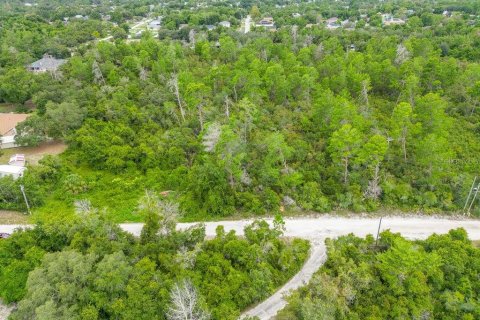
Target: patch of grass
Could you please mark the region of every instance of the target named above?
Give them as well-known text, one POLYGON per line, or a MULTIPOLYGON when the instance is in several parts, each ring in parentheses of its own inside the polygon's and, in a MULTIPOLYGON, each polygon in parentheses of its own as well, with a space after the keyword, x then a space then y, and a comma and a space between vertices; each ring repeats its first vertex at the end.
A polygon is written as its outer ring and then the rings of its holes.
POLYGON ((6 103, 0 103, 0 113, 7 113, 14 112, 18 109, 17 108, 14 104, 6 103))
POLYGON ((57 223, 62 223, 71 220, 74 214, 73 207, 69 206, 65 201, 63 201, 52 199, 48 199, 42 207, 38 208, 33 208, 32 221, 34 222, 57 223))
POLYGON ((25 224, 29 223, 29 220, 30 216, 20 212, 4 210, 0 210, 0 224, 25 224))
POLYGON ((472 243, 475 247, 480 248, 480 240, 476 240, 472 241, 472 243))

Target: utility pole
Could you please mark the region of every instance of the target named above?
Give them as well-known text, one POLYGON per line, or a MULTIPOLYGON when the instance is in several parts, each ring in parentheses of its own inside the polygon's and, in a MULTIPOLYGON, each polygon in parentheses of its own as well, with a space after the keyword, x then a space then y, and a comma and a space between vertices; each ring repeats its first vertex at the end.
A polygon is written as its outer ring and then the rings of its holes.
POLYGON ((474 178, 474 179, 468 195, 463 209, 465 215, 465 210, 468 204, 468 199, 469 201, 472 192, 474 188, 474 187, 477 177, 474 178))
POLYGON ((477 197, 480 188, 480 184, 479 182, 476 186, 477 181, 477 177, 475 177, 471 187, 464 206, 463 210, 463 214, 466 215, 470 216, 471 209, 477 197))
POLYGON ((24 188, 24 185, 20 185, 20 188, 23 195, 26 206, 27 206, 27 210, 28 214, 31 214, 30 208, 27 198, 24 188))
POLYGON ((378 247, 378 243, 379 235, 380 230, 383 217, 380 217, 380 219, 377 232, 376 241, 376 245, 374 246, 378 247))

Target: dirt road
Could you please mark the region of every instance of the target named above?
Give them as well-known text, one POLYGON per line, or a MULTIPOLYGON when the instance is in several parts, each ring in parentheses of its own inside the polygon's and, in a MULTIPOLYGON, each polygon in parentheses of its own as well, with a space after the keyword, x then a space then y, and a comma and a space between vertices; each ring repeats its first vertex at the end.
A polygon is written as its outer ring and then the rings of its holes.
MULTIPOLYGON (((263 320, 271 319, 280 310, 285 306, 284 295, 308 282, 314 273, 326 260, 326 254, 324 244, 325 238, 329 237, 333 238, 350 233, 360 236, 364 236, 368 234, 376 234, 378 227, 379 219, 369 218, 350 218, 321 216, 317 218, 297 218, 285 220, 285 236, 303 238, 312 241, 311 255, 299 273, 273 295, 266 300, 250 310, 246 311, 243 315, 256 316, 263 320)), ((412 239, 423 239, 434 233, 445 233, 452 229, 462 227, 466 229, 471 240, 480 240, 480 220, 457 220, 444 218, 424 217, 384 217, 382 223, 381 230, 389 229, 393 232, 400 232, 404 237, 412 239)), ((207 236, 214 236, 217 227, 223 225, 226 231, 235 230, 239 235, 243 234, 243 228, 252 222, 251 220, 241 220, 239 221, 231 221, 209 222, 205 223, 207 236)), ((122 229, 138 236, 141 232, 142 224, 121 224, 122 229)), ((0 225, 0 232, 10 232, 18 226, 10 225, 0 225)), ((177 228, 183 229, 194 225, 194 223, 180 223, 177 228)))
MULTIPOLYGON (((365 218, 320 217, 318 218, 306 218, 286 219, 285 224, 285 236, 305 238, 311 241, 312 245, 311 255, 299 273, 295 276, 273 295, 255 307, 243 313, 242 316, 256 316, 263 320, 271 319, 284 307, 286 303, 283 297, 291 291, 296 289, 305 284, 310 280, 313 274, 326 261, 326 254, 324 244, 324 239, 329 237, 333 238, 350 233, 360 236, 365 236, 369 234, 376 234, 380 219, 365 218)), ((434 233, 445 233, 452 229, 462 227, 466 229, 471 239, 480 239, 480 221, 470 220, 452 220, 444 218, 422 217, 385 217, 382 221, 381 230, 389 229, 394 232, 400 232, 404 237, 412 239, 423 239, 434 233)), ((251 220, 243 220, 241 221, 226 221, 205 223, 207 236, 215 236, 215 230, 219 225, 223 225, 226 231, 234 230, 239 234, 243 234, 243 228, 251 222, 251 220)), ((136 235, 140 234, 142 224, 123 224, 121 228, 136 235)), ((180 224, 179 228, 186 228, 194 224, 180 224)))

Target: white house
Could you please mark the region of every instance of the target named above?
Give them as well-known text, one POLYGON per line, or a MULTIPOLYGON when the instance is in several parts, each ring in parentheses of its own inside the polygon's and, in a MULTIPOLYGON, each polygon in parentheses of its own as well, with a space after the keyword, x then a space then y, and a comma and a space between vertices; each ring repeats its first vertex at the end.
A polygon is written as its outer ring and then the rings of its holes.
POLYGON ((19 123, 27 119, 29 115, 27 114, 1 113, 0 114, 0 149, 4 149, 16 147, 15 143, 16 127, 19 123))
POLYGON ((218 25, 225 28, 229 28, 231 27, 231 23, 228 21, 222 21, 218 23, 218 25))
POLYGON ((26 169, 27 168, 22 166, 8 165, 0 165, 0 178, 2 178, 7 176, 11 176, 14 178, 12 179, 17 179, 23 176, 23 174, 26 169))

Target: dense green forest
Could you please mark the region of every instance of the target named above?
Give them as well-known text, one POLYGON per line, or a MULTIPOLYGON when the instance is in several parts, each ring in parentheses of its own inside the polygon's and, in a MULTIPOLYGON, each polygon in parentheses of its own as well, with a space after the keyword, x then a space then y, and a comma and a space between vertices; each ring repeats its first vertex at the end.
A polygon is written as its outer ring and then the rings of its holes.
POLYGON ((284 320, 303 319, 428 319, 472 319, 480 319, 479 295, 480 291, 480 250, 471 244, 464 229, 456 229, 445 235, 434 235, 423 241, 409 241, 396 234, 387 231, 382 233, 378 242, 371 236, 363 239, 351 235, 327 241, 328 260, 307 286, 294 293, 289 299, 289 305, 275 318, 284 320))
POLYGON ((104 218, 102 213, 85 204, 76 219, 67 225, 51 224, 37 225, 34 229, 16 232, 9 238, 0 241, 0 298, 8 303, 18 302, 15 312, 11 315, 11 319, 185 319, 177 317, 181 305, 189 305, 198 317, 188 319, 237 319, 241 311, 249 306, 266 298, 298 271, 308 254, 309 244, 304 239, 280 240, 283 231, 281 221, 271 229, 265 221, 258 221, 245 228, 245 236, 240 238, 233 232, 226 233, 220 226, 214 239, 205 240, 205 229, 200 225, 181 231, 175 231, 175 205, 160 199, 152 194, 147 194, 140 203, 141 213, 147 221, 139 238, 135 238, 104 218))
POLYGON ((118 221, 139 219, 132 213, 145 188, 167 193, 179 203, 187 218, 193 219, 231 215, 237 212, 260 214, 288 208, 325 212, 335 209, 370 211, 380 208, 431 211, 454 211, 461 208, 477 169, 477 156, 480 151, 478 128, 480 32, 477 22, 465 13, 449 16, 425 12, 419 7, 419 13, 409 17, 405 25, 380 28, 362 25, 352 30, 327 30, 322 24, 311 28, 282 27, 273 32, 258 30, 246 34, 235 30, 218 28, 212 32, 192 28, 185 39, 155 39, 147 32, 137 41, 117 39, 113 42, 89 42, 81 47, 66 42, 75 40, 69 34, 69 25, 58 28, 49 24, 39 34, 30 18, 11 17, 4 22, 1 51, 0 100, 19 104, 32 100, 37 109, 18 129, 17 141, 31 146, 50 138, 67 140, 70 149, 61 158, 46 158, 39 166, 30 168, 25 178, 19 181, 2 180, 1 207, 22 209, 24 205, 16 184, 24 184, 33 205, 44 213, 73 212, 75 200, 88 199, 97 207, 108 207, 118 221), (74 54, 58 75, 31 75, 24 68, 25 61, 46 51, 50 43, 45 41, 54 31, 60 33, 52 41, 61 48, 75 47, 74 54), (39 39, 21 45, 33 36, 39 39))
MULTIPOLYGON (((244 6, 233 9, 211 7, 195 11, 166 8, 156 9, 165 14, 165 32, 159 32, 160 42, 146 33, 139 42, 124 41, 120 35, 114 43, 91 41, 123 29, 95 17, 65 22, 36 12, 21 18, 12 13, 2 20, 0 63, 1 71, 0 100, 21 105, 31 100, 37 108, 33 116, 19 128, 18 142, 31 146, 50 138, 66 140, 71 148, 61 159, 47 159, 39 166, 31 169, 23 181, 2 180, 1 204, 3 208, 23 209, 22 199, 15 184, 24 183, 34 206, 59 207, 70 212, 76 200, 87 198, 100 207, 112 207, 119 220, 135 220, 131 213, 144 188, 171 192, 189 217, 224 216, 236 212, 259 213, 275 211, 283 206, 318 211, 341 209, 362 211, 388 207, 410 209, 453 211, 461 206, 476 167, 475 159, 479 149, 476 126, 478 98, 478 27, 468 14, 476 13, 475 3, 465 2, 463 7, 451 7, 446 1, 435 9, 462 9, 459 14, 449 17, 429 12, 430 3, 415 4, 405 26, 376 28, 377 11, 405 15, 405 8, 387 3, 380 8, 366 1, 351 7, 350 19, 357 19, 362 11, 370 13, 369 27, 358 22, 354 30, 327 30, 321 26, 304 29, 304 25, 328 14, 348 18, 338 5, 326 10, 328 2, 300 7, 305 13, 296 20, 290 17, 293 9, 277 9, 267 2, 259 8, 267 14, 272 13, 280 27, 275 33, 258 30, 247 34, 221 28, 207 33, 195 27, 231 16, 237 21, 249 11, 244 6), (23 67, 44 53, 65 57, 73 55, 60 74, 31 76, 23 67), (188 32, 175 29, 186 21, 191 27, 188 32)), ((125 24, 127 17, 121 16, 118 22, 125 24)))

